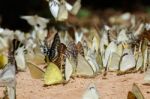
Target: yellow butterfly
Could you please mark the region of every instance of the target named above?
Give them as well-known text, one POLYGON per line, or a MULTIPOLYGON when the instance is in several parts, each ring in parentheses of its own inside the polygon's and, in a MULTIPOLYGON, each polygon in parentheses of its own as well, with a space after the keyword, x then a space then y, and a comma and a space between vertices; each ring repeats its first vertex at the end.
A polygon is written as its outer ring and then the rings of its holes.
POLYGON ((0 54, 0 69, 3 69, 8 62, 8 57, 6 55, 2 54, 0 54))
POLYGON ((48 65, 44 75, 44 84, 47 85, 51 85, 55 84, 62 83, 64 79, 63 80, 63 76, 57 65, 53 64, 55 63, 50 62, 48 65))
POLYGON ((29 68, 32 78, 38 79, 42 79, 44 76, 44 71, 34 64, 30 62, 27 62, 27 65, 29 68))

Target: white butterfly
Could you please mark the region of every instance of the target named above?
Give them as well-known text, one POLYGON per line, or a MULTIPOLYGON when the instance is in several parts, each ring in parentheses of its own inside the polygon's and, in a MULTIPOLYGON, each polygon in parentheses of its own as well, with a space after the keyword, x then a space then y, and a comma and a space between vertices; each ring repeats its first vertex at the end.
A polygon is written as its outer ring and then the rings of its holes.
POLYGON ((8 46, 8 42, 6 38, 0 37, 0 49, 7 48, 8 46))
POLYGON ((108 62, 109 70, 112 71, 117 71, 119 68, 119 64, 121 56, 120 57, 117 53, 113 52, 109 63, 108 62))
POLYGON ((16 83, 15 76, 16 71, 15 66, 9 63, 8 63, 3 70, 0 71, 0 86, 5 87, 3 86, 15 87, 16 83))
POLYGON ((100 99, 99 93, 98 92, 94 84, 90 84, 86 91, 84 93, 82 99, 100 99))
POLYGON ((122 57, 120 61, 121 61, 120 64, 120 71, 124 71, 123 72, 135 67, 136 64, 134 56, 131 50, 132 49, 125 48, 123 52, 123 53, 122 57))
POLYGON ((8 98, 11 99, 16 99, 16 87, 9 87, 8 85, 7 90, 8 98))
POLYGON ((57 0, 51 0, 49 3, 49 8, 54 18, 60 21, 66 20, 68 17, 68 11, 72 13, 74 15, 76 15, 78 12, 81 6, 81 0, 77 0, 74 4, 73 6, 66 2, 67 1, 62 1, 61 3, 57 0))
POLYGON ((25 39, 24 33, 18 30, 17 29, 14 33, 15 37, 20 41, 24 41, 25 39))
POLYGON ((129 39, 126 33, 128 31, 126 29, 122 29, 119 33, 117 37, 117 42, 120 43, 128 42, 129 40, 129 39))
POLYGON ((42 40, 46 37, 47 33, 47 31, 45 29, 47 25, 47 24, 49 21, 50 20, 42 17, 37 16, 39 15, 34 15, 32 16, 21 16, 21 18, 26 20, 30 25, 34 27, 34 30, 30 33, 33 35, 31 35, 35 40, 35 38, 41 40, 42 40))
POLYGON ((92 42, 93 40, 92 44, 92 48, 90 48, 94 51, 95 49, 97 53, 99 49, 99 42, 98 37, 97 39, 94 35, 92 42))
POLYGON ((105 51, 105 47, 108 46, 109 43, 108 38, 108 30, 107 27, 105 31, 103 31, 102 37, 100 41, 100 51, 103 58, 103 56, 105 51))
POLYGON ((66 7, 65 2, 61 2, 63 3, 60 3, 58 13, 56 19, 59 21, 63 21, 67 19, 68 19, 68 12, 66 7))
POLYGON ((150 65, 147 69, 146 73, 145 71, 144 82, 146 84, 150 84, 150 65))
POLYGON ((140 34, 142 34, 144 30, 144 25, 145 24, 141 23, 136 31, 132 34, 135 36, 133 37, 137 39, 138 37, 139 39, 140 34))
POLYGON ((77 32, 76 30, 75 35, 75 40, 76 44, 79 42, 81 42, 83 37, 83 32, 77 32))
POLYGON ((21 16, 22 19, 24 19, 32 26, 36 29, 37 28, 41 28, 42 29, 46 28, 46 26, 49 21, 49 19, 44 18, 37 15, 32 15, 34 16, 21 16))
POLYGON ((19 47, 15 52, 15 56, 16 64, 18 68, 18 70, 24 71, 26 68, 26 64, 24 50, 25 50, 24 47, 23 45, 23 47, 19 47))
POLYGON ((137 55, 136 66, 136 70, 139 70, 143 65, 143 56, 141 52, 137 53, 137 55))
POLYGON ((49 3, 50 10, 52 14, 54 17, 55 18, 57 18, 59 9, 60 2, 57 0, 51 0, 49 3))
POLYGON ((106 49, 104 58, 103 59, 103 66, 106 67, 109 63, 108 64, 109 61, 109 57, 111 60, 112 54, 112 53, 117 51, 117 44, 116 46, 115 42, 112 41, 108 46, 106 49))
POLYGON ((76 74, 80 76, 91 76, 89 77, 94 76, 95 73, 91 65, 87 62, 85 58, 79 54, 78 55, 78 62, 76 70, 76 74))
POLYGON ((81 0, 76 0, 76 1, 73 6, 71 10, 71 13, 74 15, 76 15, 80 9, 81 7, 81 0))
POLYGON ((100 71, 100 68, 96 60, 96 53, 91 49, 89 49, 87 53, 87 55, 85 55, 85 57, 88 62, 91 66, 92 68, 95 73, 100 71))
POLYGON ((65 70, 65 77, 66 81, 70 81, 69 80, 73 72, 73 68, 71 63, 70 62, 68 58, 66 59, 65 70))
POLYGON ((144 56, 143 65, 143 70, 145 71, 147 67, 148 61, 148 48, 147 45, 145 51, 144 49, 143 58, 144 56))

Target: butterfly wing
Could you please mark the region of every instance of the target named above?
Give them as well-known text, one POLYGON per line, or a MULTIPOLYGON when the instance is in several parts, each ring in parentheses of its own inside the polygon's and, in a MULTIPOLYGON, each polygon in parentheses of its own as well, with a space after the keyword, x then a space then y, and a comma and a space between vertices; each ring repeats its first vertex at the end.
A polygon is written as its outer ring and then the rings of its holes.
POLYGON ((75 15, 77 14, 81 7, 81 0, 76 0, 76 2, 75 2, 71 11, 72 14, 75 15))
POLYGON ((5 67, 8 62, 8 57, 6 55, 2 54, 0 56, 0 69, 3 69, 5 67))
POLYGON ((143 57, 142 53, 138 53, 138 55, 136 63, 136 70, 138 70, 142 67, 143 63, 143 57))
POLYGON ((51 12, 51 13, 55 19, 56 17, 57 19, 59 8, 59 4, 60 4, 58 0, 51 0, 49 3, 49 8, 51 12))
POLYGON ((144 82, 146 84, 150 84, 150 67, 148 67, 146 73, 145 71, 144 82))
POLYGON ((26 63, 24 53, 24 47, 19 47, 15 52, 15 58, 18 71, 19 70, 24 71, 26 68, 26 63))
POLYGON ((35 18, 32 16, 21 16, 21 18, 27 21, 30 25, 35 26, 36 24, 35 18))
POLYGON ((100 97, 96 88, 94 84, 90 84, 89 86, 83 95, 82 99, 100 99, 100 97))
POLYGON ((16 87, 7 87, 8 99, 16 99, 16 87))
POLYGON ((60 4, 59 11, 58 10, 57 20, 59 21, 63 21, 67 19, 68 19, 68 13, 67 9, 65 5, 65 3, 61 3, 63 4, 60 4))
POLYGON ((103 60, 103 64, 105 68, 108 63, 109 59, 109 56, 111 58, 112 57, 112 53, 117 51, 117 45, 113 42, 111 42, 106 49, 104 59, 103 60))
POLYGON ((71 11, 72 7, 72 5, 67 2, 65 2, 65 5, 68 11, 71 11))
POLYGON ((60 44, 60 39, 58 33, 56 33, 54 37, 54 39, 52 43, 51 47, 48 51, 48 56, 50 61, 52 61, 57 57, 58 53, 58 47, 60 44))
POLYGON ((70 62, 68 58, 66 59, 65 70, 65 78, 67 82, 70 78, 73 72, 73 68, 71 63, 70 62))
POLYGON ((109 65, 109 70, 112 71, 117 71, 119 69, 119 65, 120 59, 121 58, 117 53, 113 52, 112 55, 109 65))
POLYGON ((57 65, 55 65, 55 64, 51 62, 49 63, 44 75, 44 84, 46 85, 50 85, 57 84, 63 82, 63 76, 57 65))
POLYGON ((141 91, 138 86, 134 83, 132 88, 132 92, 136 97, 138 99, 145 99, 141 91))
POLYGON ((29 67, 30 73, 32 78, 37 79, 42 79, 44 75, 44 71, 34 64, 30 62, 27 62, 27 66, 29 67))
POLYGON ((94 72, 90 64, 86 61, 84 57, 79 54, 78 55, 78 62, 76 70, 76 74, 80 76, 90 76, 88 77, 94 76, 95 73, 94 72))
POLYGON ((7 86, 14 87, 16 83, 15 78, 16 69, 15 66, 9 63, 8 63, 3 70, 0 71, 0 86, 7 86))
POLYGON ((124 49, 123 55, 120 61, 120 71, 126 71, 130 69, 135 67, 135 62, 136 64, 134 56, 131 50, 129 49, 124 49))

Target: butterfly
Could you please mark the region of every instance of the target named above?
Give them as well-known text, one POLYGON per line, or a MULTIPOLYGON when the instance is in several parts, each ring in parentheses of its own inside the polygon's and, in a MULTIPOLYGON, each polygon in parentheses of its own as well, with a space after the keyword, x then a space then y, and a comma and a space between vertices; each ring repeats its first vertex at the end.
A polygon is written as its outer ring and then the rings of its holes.
POLYGON ((138 86, 134 83, 132 87, 132 91, 129 91, 128 94, 127 99, 145 99, 141 91, 138 86))
POLYGON ((113 52, 111 56, 111 58, 109 62, 109 71, 117 71, 119 67, 119 64, 121 56, 120 56, 115 52, 113 52))
POLYGON ((124 48, 123 55, 121 57, 119 65, 119 70, 122 71, 126 71, 131 69, 135 67, 136 63, 134 56, 131 49, 126 48, 125 50, 124 48))
POLYGON ((65 74, 64 72, 65 76, 65 80, 68 81, 69 81, 70 78, 73 73, 73 67, 69 59, 67 58, 66 57, 65 70, 65 74))
POLYGON ((4 95, 2 98, 0 96, 0 99, 12 99, 16 99, 16 89, 12 87, 5 87, 5 90, 3 91, 4 95))
POLYGON ((73 41, 69 42, 69 43, 67 47, 67 55, 70 59, 70 60, 74 67, 73 66, 74 71, 77 65, 78 55, 78 50, 76 45, 74 41, 73 41))
POLYGON ((15 78, 16 70, 16 69, 14 65, 10 63, 8 63, 4 68, 4 69, 0 71, 0 87, 6 87, 7 91, 7 96, 5 96, 9 98, 7 99, 16 99, 16 78, 15 80, 16 76, 15 78))
POLYGON ((67 53, 66 51, 67 55, 66 56, 68 57, 71 62, 71 63, 73 66, 74 71, 77 65, 78 55, 79 54, 83 56, 84 56, 84 49, 81 42, 78 42, 76 45, 74 41, 73 41, 69 42, 69 43, 67 47, 67 53))
POLYGON ((109 61, 109 56, 111 58, 112 57, 112 53, 117 51, 117 47, 116 43, 112 41, 108 46, 105 51, 104 57, 103 60, 103 66, 106 67, 107 66, 109 61))
POLYGON ((37 15, 32 15, 34 16, 21 16, 21 18, 25 20, 32 26, 36 28, 37 27, 39 27, 43 29, 46 28, 46 25, 49 21, 49 19, 44 18, 37 15))
POLYGON ((44 71, 37 66, 33 63, 29 61, 28 60, 27 65, 30 71, 31 77, 35 79, 42 79, 44 76, 44 71))
POLYGON ((78 54, 78 58, 77 65, 75 69, 75 74, 79 76, 92 77, 96 74, 95 73, 92 67, 82 55, 78 54))
POLYGON ((48 63, 49 61, 55 63, 61 70, 61 72, 63 68, 62 67, 64 64, 66 53, 66 49, 67 49, 66 45, 60 42, 60 39, 58 33, 56 33, 54 37, 54 39, 51 45, 51 47, 49 46, 47 42, 45 42, 45 45, 43 47, 43 53, 45 53, 45 58, 48 63))
POLYGON ((9 54, 13 54, 8 56, 11 57, 11 58, 8 58, 12 60, 11 61, 11 62, 15 62, 17 71, 19 70, 24 71, 26 67, 25 55, 25 51, 26 51, 24 46, 23 43, 22 44, 19 40, 15 39, 14 39, 12 43, 13 43, 13 45, 11 49, 9 49, 13 52, 9 54), (15 60, 11 59, 12 58, 13 56, 15 60))
POLYGON ((15 76, 16 70, 14 65, 10 63, 8 63, 3 70, 0 71, 0 86, 9 86, 14 87, 16 83, 15 78, 15 76))
POLYGON ((18 70, 24 71, 26 68, 26 64, 25 55, 24 51, 25 53, 25 49, 23 45, 22 47, 20 47, 15 51, 15 55, 14 55, 17 67, 18 70))
POLYGON ((117 41, 118 43, 122 43, 129 42, 129 39, 126 33, 127 31, 127 29, 122 29, 119 33, 117 37, 117 41))
POLYGON ((95 85, 93 83, 89 85, 87 89, 84 93, 82 97, 82 99, 100 99, 100 97, 95 85))
POLYGON ((49 85, 61 83, 64 81, 63 76, 60 70, 57 65, 53 64, 55 63, 50 62, 47 67, 44 75, 44 83, 45 85, 49 85))
POLYGON ((6 65, 8 62, 8 57, 4 54, 0 54, 0 69, 3 69, 6 65))
POLYGON ((52 62, 54 63, 59 67, 62 72, 63 70, 65 65, 66 57, 67 48, 65 44, 61 43, 60 44, 58 47, 58 54, 57 59, 52 62))
POLYGON ((150 67, 148 67, 146 72, 145 73, 144 80, 144 84, 145 84, 149 85, 150 83, 150 67))
POLYGON ((81 7, 81 0, 76 0, 76 1, 73 6, 71 10, 71 12, 73 15, 77 15, 77 14, 79 11, 81 7))
POLYGON ((58 47, 60 44, 60 39, 58 33, 56 33, 54 37, 53 41, 50 48, 50 44, 45 40, 44 45, 41 45, 42 49, 42 51, 45 55, 45 56, 47 59, 47 61, 53 61, 57 58, 58 52, 58 47))
POLYGON ((63 21, 67 19, 68 19, 68 12, 66 7, 65 2, 61 2, 59 6, 59 8, 57 18, 58 21, 63 21))
POLYGON ((64 21, 64 20, 68 19, 68 11, 74 15, 76 15, 81 7, 81 0, 77 0, 74 4, 73 6, 66 2, 67 1, 63 1, 59 2, 58 0, 52 0, 50 1, 49 2, 49 8, 51 12, 51 13, 56 20, 60 21, 64 21))

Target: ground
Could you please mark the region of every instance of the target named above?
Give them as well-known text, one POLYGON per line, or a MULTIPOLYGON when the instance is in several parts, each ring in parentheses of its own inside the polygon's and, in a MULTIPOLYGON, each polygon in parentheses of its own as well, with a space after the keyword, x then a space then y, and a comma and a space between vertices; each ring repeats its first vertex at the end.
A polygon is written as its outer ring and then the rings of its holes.
MULTIPOLYGON (((100 95, 101 99, 127 99, 127 95, 128 91, 132 89, 132 84, 135 83, 138 85, 146 99, 150 99, 150 86, 143 85, 143 83, 144 73, 136 73, 117 76, 116 73, 108 73, 108 74, 104 80, 102 75, 98 75, 97 77, 93 78, 79 78, 71 79, 68 83, 64 85, 64 84, 55 85, 46 87, 43 86, 43 81, 38 79, 33 79, 31 78, 29 70, 27 68, 27 72, 19 72, 21 73, 17 74, 16 80, 17 78, 17 99, 81 99, 84 92, 90 83, 95 83, 95 84, 100 95)), ((3 88, 1 88, 0 91, 0 96, 4 95, 2 93, 3 88)))

